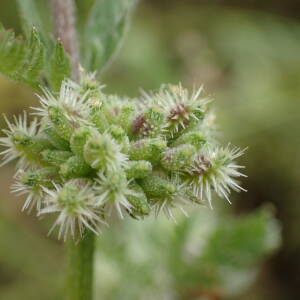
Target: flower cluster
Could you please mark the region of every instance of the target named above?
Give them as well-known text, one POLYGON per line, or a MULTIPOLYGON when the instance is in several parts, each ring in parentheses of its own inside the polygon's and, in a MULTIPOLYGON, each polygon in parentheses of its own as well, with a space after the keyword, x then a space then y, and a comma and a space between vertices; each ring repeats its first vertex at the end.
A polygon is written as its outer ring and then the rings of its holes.
POLYGON ((10 123, 7 119, 8 127, 4 132, 6 136, 0 139, 1 145, 7 148, 2 152, 4 164, 18 158, 18 170, 13 191, 28 195, 23 208, 28 209, 36 208, 38 215, 50 214, 54 213, 58 215, 53 227, 59 226, 59 237, 80 236, 86 229, 99 233, 101 223, 105 224, 110 215, 115 212, 122 218, 126 214, 138 219, 153 213, 157 214, 163 212, 173 219, 172 209, 177 207, 184 211, 183 207, 190 203, 212 203, 212 192, 228 200, 231 189, 238 191, 242 190, 235 178, 245 176, 239 171, 242 167, 233 162, 244 152, 232 147, 220 147, 215 140, 211 115, 208 109, 209 100, 203 97, 201 88, 191 93, 180 85, 163 85, 157 92, 143 93, 139 99, 124 99, 117 96, 103 93, 103 87, 91 77, 85 76, 80 84, 65 79, 58 95, 53 94, 46 90, 40 98, 41 106, 34 109, 35 119, 29 124, 26 113, 10 123))

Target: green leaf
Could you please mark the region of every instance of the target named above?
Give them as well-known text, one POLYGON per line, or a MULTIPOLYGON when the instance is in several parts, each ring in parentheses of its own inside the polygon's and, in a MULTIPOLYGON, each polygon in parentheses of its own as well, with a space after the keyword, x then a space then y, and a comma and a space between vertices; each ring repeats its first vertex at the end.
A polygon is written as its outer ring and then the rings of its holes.
POLYGON ((6 31, 1 25, 0 30, 0 73, 19 82, 25 83, 33 87, 38 88, 42 78, 42 69, 44 65, 45 53, 45 49, 35 28, 32 29, 29 42, 27 42, 20 38, 16 38, 12 31, 6 31))
POLYGON ((202 257, 202 260, 214 265, 223 266, 228 268, 232 268, 237 270, 251 267, 267 254, 279 246, 280 241, 279 226, 266 210, 238 219, 224 219, 222 222, 222 226, 219 226, 209 240, 206 248, 202 257))
POLYGON ((6 74, 10 77, 13 77, 15 72, 22 63, 25 52, 22 41, 19 39, 17 39, 12 31, 5 31, 1 24, 0 26, 0 73, 6 74))
POLYGON ((97 0, 92 9, 86 25, 83 31, 82 42, 83 64, 90 71, 102 71, 103 69, 108 63, 116 52, 120 47, 123 37, 127 30, 131 13, 136 1, 134 0, 97 0))
POLYGON ((51 32, 53 32, 52 20, 50 12, 50 8, 49 1, 45 0, 17 0, 17 4, 19 9, 19 13, 21 18, 21 22, 23 30, 27 38, 29 38, 31 33, 31 29, 33 26, 37 28, 41 34, 44 42, 49 42, 49 36, 51 32))
POLYGON ((65 51, 61 41, 57 41, 56 46, 55 44, 55 49, 50 62, 50 68, 49 72, 51 85, 54 91, 59 91, 61 84, 62 81, 66 78, 70 78, 71 76, 71 63, 70 58, 65 51))
POLYGON ((47 52, 46 46, 41 40, 40 34, 34 26, 32 29, 30 35, 29 40, 27 41, 20 37, 16 37, 13 31, 5 30, 0 24, 0 73, 5 76, 18 82, 26 84, 36 89, 40 89, 40 87, 46 83, 51 85, 54 90, 58 90, 63 79, 70 76, 71 72, 70 59, 66 53, 60 41, 57 41, 55 46, 52 51, 47 52), (46 60, 46 55, 51 56, 49 61, 46 60))
POLYGON ((41 73, 44 66, 45 58, 45 49, 41 41, 39 34, 35 28, 32 28, 31 34, 29 42, 28 47, 26 47, 26 59, 23 64, 19 72, 20 79, 25 81, 29 84, 33 86, 37 86, 41 79, 41 73))
POLYGON ((90 14, 91 10, 94 5, 96 1, 97 0, 76 0, 77 14, 77 25, 80 31, 83 29, 87 21, 90 14))

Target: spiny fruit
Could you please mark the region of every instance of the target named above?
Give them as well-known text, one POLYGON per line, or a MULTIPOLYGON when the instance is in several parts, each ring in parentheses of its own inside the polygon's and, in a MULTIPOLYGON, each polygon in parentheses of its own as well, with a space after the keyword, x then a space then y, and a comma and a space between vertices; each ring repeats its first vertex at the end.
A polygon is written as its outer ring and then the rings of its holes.
POLYGON ((209 100, 202 97, 202 88, 191 93, 180 85, 163 85, 157 92, 144 93, 140 99, 126 99, 113 95, 107 95, 102 91, 103 87, 94 80, 92 85, 86 85, 87 74, 80 85, 66 79, 62 84, 59 96, 44 90, 44 95, 40 97, 41 107, 35 108, 35 113, 40 119, 29 122, 26 113, 10 123, 7 119, 8 129, 3 130, 6 136, 0 139, 1 145, 7 148, 1 153, 4 157, 3 164, 15 159, 19 159, 16 181, 13 187, 14 192, 29 194, 23 209, 36 207, 39 215, 44 214, 57 213, 58 217, 54 225, 60 227, 58 237, 81 236, 85 229, 99 232, 101 226, 115 210, 122 217, 127 214, 135 218, 142 218, 150 214, 163 212, 173 218, 172 209, 190 204, 212 202, 212 193, 229 200, 230 189, 238 191, 243 190, 236 181, 237 177, 244 176, 240 171, 241 167, 234 162, 243 152, 236 148, 220 147, 215 141, 208 104, 209 100))

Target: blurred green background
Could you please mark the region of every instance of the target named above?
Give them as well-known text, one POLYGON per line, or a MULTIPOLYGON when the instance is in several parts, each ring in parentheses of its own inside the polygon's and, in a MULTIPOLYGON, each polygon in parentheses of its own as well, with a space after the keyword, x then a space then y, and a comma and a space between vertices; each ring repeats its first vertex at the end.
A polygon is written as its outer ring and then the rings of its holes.
MULTIPOLYGON (((102 82, 107 85, 107 92, 137 96, 141 87, 146 90, 158 88, 161 83, 174 83, 181 82, 188 87, 204 84, 205 92, 215 99, 214 104, 221 139, 248 150, 239 163, 245 165, 248 177, 241 182, 248 192, 232 196, 232 207, 215 198, 215 211, 200 207, 191 211, 188 219, 178 216, 176 224, 163 218, 137 222, 128 218, 121 224, 117 222, 98 239, 95 288, 96 299, 126 300, 211 299, 292 300, 300 298, 300 200, 300 159, 298 155, 300 144, 300 2, 295 0, 279 1, 250 1, 241 0, 217 1, 143 0, 138 7, 123 46, 111 67, 103 76, 102 82)), ((0 299, 13 300, 62 299, 64 282, 64 245, 53 236, 47 237, 49 226, 47 220, 37 220, 35 216, 21 213, 22 200, 10 194, 9 186, 12 182, 13 164, 0 169, 1 194, 0 213, 0 299)), ((9 116, 38 103, 32 90, 0 77, 0 112, 9 116)), ((7 27, 20 32, 16 6, 14 1, 2 0, 0 4, 0 21, 7 27)), ((1 118, 1 128, 6 126, 1 118)))

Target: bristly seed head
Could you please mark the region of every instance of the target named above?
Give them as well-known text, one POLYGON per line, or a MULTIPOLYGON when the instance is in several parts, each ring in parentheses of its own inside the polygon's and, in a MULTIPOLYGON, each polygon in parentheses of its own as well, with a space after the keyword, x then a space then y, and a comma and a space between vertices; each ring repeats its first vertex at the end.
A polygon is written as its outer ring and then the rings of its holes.
POLYGON ((59 213, 58 218, 50 230, 49 235, 55 227, 59 225, 59 238, 63 237, 66 241, 69 232, 74 239, 78 233, 80 238, 84 232, 85 228, 90 230, 97 234, 100 232, 99 224, 106 224, 101 218, 99 212, 99 208, 95 204, 93 192, 89 183, 79 179, 75 179, 66 183, 63 187, 54 184, 55 189, 51 190, 46 188, 42 188, 46 194, 45 203, 45 207, 40 210, 40 214, 59 213))
POLYGON ((187 181, 192 187, 194 195, 199 198, 208 202, 212 208, 212 191, 214 191, 218 196, 226 199, 230 204, 229 195, 232 189, 238 192, 244 190, 238 183, 235 178, 240 177, 245 177, 245 175, 238 170, 244 168, 233 161, 245 152, 237 148, 230 149, 228 145, 226 148, 220 148, 210 149, 196 157, 193 163, 187 170, 189 175, 187 181))
POLYGON ((113 172, 109 172, 106 176, 102 172, 98 172, 98 179, 96 179, 96 183, 94 186, 94 191, 96 195, 96 204, 99 206, 103 206, 110 216, 114 208, 122 219, 123 217, 123 208, 130 212, 132 207, 128 199, 128 196, 138 196, 134 191, 130 189, 129 184, 131 182, 126 179, 126 175, 121 172, 117 173, 113 172))
POLYGON ((12 190, 17 193, 27 195, 23 209, 31 210, 36 207, 38 215, 56 214, 57 218, 50 231, 58 226, 58 237, 66 239, 70 236, 78 240, 87 229, 99 234, 101 225, 115 212, 123 219, 126 215, 137 219, 144 218, 152 213, 156 215, 163 213, 174 220, 173 209, 178 209, 183 212, 186 205, 207 203, 211 206, 213 194, 228 200, 231 190, 239 191, 243 189, 236 179, 245 175, 240 172, 241 166, 235 163, 236 159, 244 153, 237 148, 220 147, 217 142, 211 115, 207 109, 208 99, 202 96, 202 88, 196 89, 191 93, 180 85, 164 85, 156 92, 146 93, 139 99, 129 99, 103 93, 103 87, 96 80, 93 74, 89 75, 82 73, 80 84, 75 83, 70 80, 63 80, 60 92, 56 95, 45 89, 43 96, 39 96, 41 107, 33 109, 40 120, 34 120, 29 124, 26 113, 10 122, 6 119, 8 129, 3 130, 5 137, 0 138, 0 145, 6 148, 0 153, 3 157, 2 165, 18 158, 18 170, 12 190))
POLYGON ((13 124, 5 117, 4 117, 8 127, 8 129, 4 129, 3 131, 6 137, 0 138, 0 145, 7 149, 0 153, 3 157, 3 161, 0 166, 4 165, 15 159, 19 159, 17 167, 20 168, 26 168, 28 165, 24 152, 20 148, 24 143, 28 142, 30 138, 36 136, 38 133, 38 128, 37 119, 35 119, 28 125, 28 120, 27 113, 25 112, 18 117, 14 116, 13 124))

